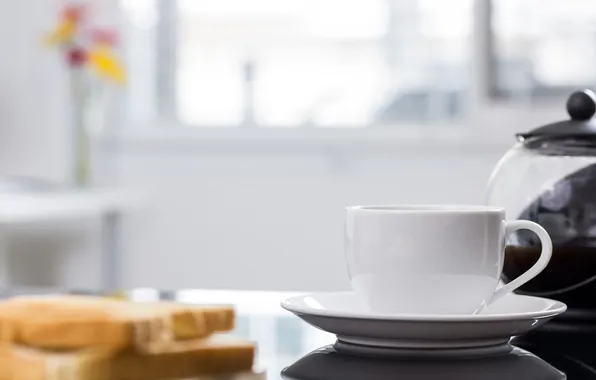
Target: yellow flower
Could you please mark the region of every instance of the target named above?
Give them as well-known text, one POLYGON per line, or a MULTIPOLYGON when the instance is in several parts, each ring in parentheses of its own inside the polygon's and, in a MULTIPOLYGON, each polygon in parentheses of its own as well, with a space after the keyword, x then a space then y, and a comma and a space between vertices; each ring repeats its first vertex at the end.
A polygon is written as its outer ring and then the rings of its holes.
POLYGON ((126 75, 124 69, 113 55, 108 46, 103 45, 99 45, 89 50, 88 59, 91 66, 99 75, 112 80, 120 84, 124 83, 126 79, 126 75))
POLYGON ((64 19, 59 26, 49 33, 45 38, 45 43, 52 46, 67 42, 72 41, 75 34, 77 25, 74 20, 64 19))

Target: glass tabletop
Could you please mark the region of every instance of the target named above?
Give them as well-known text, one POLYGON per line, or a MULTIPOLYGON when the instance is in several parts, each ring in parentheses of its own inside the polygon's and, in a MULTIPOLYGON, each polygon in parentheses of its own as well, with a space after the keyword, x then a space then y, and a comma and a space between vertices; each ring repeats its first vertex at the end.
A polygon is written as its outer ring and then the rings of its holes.
MULTIPOLYGON (((235 304, 237 317, 234 335, 254 341, 258 346, 257 367, 267 369, 268 379, 303 380, 339 380, 398 379, 477 380, 505 379, 509 380, 556 379, 585 380, 596 379, 596 351, 592 343, 596 335, 588 329, 566 333, 559 332, 556 336, 546 334, 516 338, 512 341, 513 349, 509 354, 490 357, 451 359, 412 359, 365 357, 345 354, 337 351, 334 345, 336 341, 335 336, 312 327, 280 307, 281 300, 301 293, 257 291, 203 290, 184 290, 164 292, 146 288, 141 288, 123 292, 126 297, 137 302, 148 302, 160 300, 169 300, 193 304, 235 304)), ((59 291, 27 290, 12 290, 4 295, 42 293, 65 293, 59 291)), ((91 292, 67 292, 87 295, 91 292)))

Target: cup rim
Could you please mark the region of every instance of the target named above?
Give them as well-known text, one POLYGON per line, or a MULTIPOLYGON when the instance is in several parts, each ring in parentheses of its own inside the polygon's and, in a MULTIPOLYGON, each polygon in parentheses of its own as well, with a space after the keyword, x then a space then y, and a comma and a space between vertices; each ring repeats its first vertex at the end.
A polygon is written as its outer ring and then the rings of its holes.
POLYGON ((502 213, 506 210, 502 207, 483 205, 456 205, 447 204, 443 205, 421 204, 405 204, 401 205, 366 205, 350 206, 346 207, 346 211, 352 211, 371 213, 413 214, 424 213, 502 213))

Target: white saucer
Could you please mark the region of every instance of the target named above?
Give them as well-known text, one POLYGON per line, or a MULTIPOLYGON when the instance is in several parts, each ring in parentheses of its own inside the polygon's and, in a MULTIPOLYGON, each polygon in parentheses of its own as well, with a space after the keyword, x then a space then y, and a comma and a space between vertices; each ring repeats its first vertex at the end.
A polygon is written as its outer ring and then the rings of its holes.
POLYGON ((375 314, 368 309, 353 292, 335 292, 314 294, 290 298, 282 302, 281 306, 311 325, 324 331, 337 335, 338 340, 353 345, 413 350, 460 349, 486 348, 507 345, 511 337, 526 333, 566 310, 566 305, 560 302, 543 298, 510 294, 500 299, 477 315, 426 315, 404 314, 375 314))

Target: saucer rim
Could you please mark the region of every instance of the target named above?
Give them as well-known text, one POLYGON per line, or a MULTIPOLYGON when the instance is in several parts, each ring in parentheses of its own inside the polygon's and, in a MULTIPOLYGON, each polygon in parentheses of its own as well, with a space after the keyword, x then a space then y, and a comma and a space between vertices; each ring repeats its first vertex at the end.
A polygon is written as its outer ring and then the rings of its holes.
POLYGON ((520 297, 528 299, 532 298, 547 302, 553 302, 552 306, 545 310, 504 314, 477 314, 473 315, 463 314, 408 314, 404 313, 398 314, 390 314, 386 313, 374 314, 364 314, 356 312, 337 311, 326 309, 317 309, 292 305, 292 302, 301 299, 308 297, 326 295, 350 295, 355 297, 354 291, 337 291, 335 292, 322 292, 312 293, 291 297, 284 300, 280 303, 281 307, 289 312, 324 317, 347 318, 365 320, 387 320, 421 322, 481 322, 523 320, 535 318, 546 318, 555 316, 561 314, 567 310, 567 305, 563 302, 543 297, 515 294, 509 294, 504 298, 513 297, 520 297))

